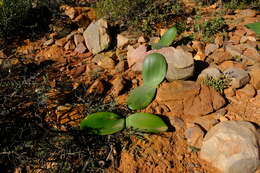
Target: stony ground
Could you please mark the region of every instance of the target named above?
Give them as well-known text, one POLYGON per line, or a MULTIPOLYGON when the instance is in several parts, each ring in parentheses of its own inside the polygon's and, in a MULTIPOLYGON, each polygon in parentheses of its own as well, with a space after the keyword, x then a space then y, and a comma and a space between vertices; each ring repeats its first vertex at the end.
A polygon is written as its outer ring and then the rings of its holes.
MULTIPOLYGON (((105 161, 113 162, 104 172, 113 172, 132 173, 136 172, 173 173, 216 173, 220 172, 231 173, 245 172, 254 173, 259 165, 259 144, 260 140, 258 127, 260 123, 260 44, 259 39, 254 32, 244 26, 249 23, 260 22, 260 13, 254 10, 248 9, 244 10, 237 10, 233 13, 222 14, 227 28, 225 33, 216 33, 210 40, 206 40, 200 35, 194 34, 194 39, 184 43, 181 42, 191 33, 186 31, 180 34, 173 46, 154 51, 162 53, 166 57, 168 64, 168 73, 164 82, 159 86, 154 101, 145 109, 140 111, 157 114, 164 118, 170 127, 168 132, 158 135, 130 136, 132 143, 128 146, 122 145, 120 150, 111 149, 105 161), (114 158, 110 155, 119 155, 114 158)), ((62 6, 61 8, 72 21, 82 23, 86 25, 76 30, 66 30, 62 27, 55 26, 52 33, 48 33, 36 41, 27 40, 15 41, 0 51, 0 67, 2 78, 7 75, 13 81, 21 79, 12 78, 18 69, 23 67, 22 72, 32 77, 25 79, 29 83, 23 86, 32 87, 38 98, 37 93, 44 93, 44 98, 39 99, 47 106, 40 108, 34 112, 46 112, 42 120, 48 127, 66 133, 73 128, 77 129, 80 121, 89 113, 106 109, 118 112, 126 116, 130 112, 125 103, 130 90, 142 84, 141 67, 144 57, 150 53, 149 43, 157 41, 158 37, 148 38, 142 35, 128 32, 118 33, 116 44, 111 41, 111 37, 107 34, 109 29, 108 24, 105 20, 95 21, 95 12, 92 8, 62 6), (88 103, 96 98, 101 98, 93 104, 88 103), (47 90, 40 87, 44 85, 49 85, 47 90), (48 75, 47 80, 42 74, 48 75), (36 85, 30 85, 32 81, 36 85), (101 110, 100 106, 104 106, 101 110)), ((201 20, 209 19, 221 13, 221 9, 214 5, 207 7, 200 7, 201 20)), ((34 102, 39 100, 27 101, 12 106, 0 113, 6 115, 14 109, 30 109, 34 102)), ((8 94, 6 87, 20 85, 16 83, 7 84, 8 78, 1 81, 2 94, 8 94)), ((43 164, 39 163, 42 167, 50 169, 56 166, 55 161, 43 164)), ((195 16, 190 16, 186 21, 191 27, 195 21, 195 16)), ((192 8, 194 4, 187 2, 187 9, 192 8)), ((166 29, 158 29, 158 33, 163 34, 166 29)), ((16 172, 22 171, 17 165, 16 172)), ((36 167, 40 173, 45 171, 36 167)), ((7 120, 0 118, 2 123, 7 120)), ((27 172, 33 172, 28 167, 27 172)), ((98 149, 101 153, 106 150, 98 149)), ((88 172, 85 168, 80 170, 88 172)), ((102 167, 103 161, 98 167, 102 167)), ((48 159, 52 159, 51 155, 48 159)))

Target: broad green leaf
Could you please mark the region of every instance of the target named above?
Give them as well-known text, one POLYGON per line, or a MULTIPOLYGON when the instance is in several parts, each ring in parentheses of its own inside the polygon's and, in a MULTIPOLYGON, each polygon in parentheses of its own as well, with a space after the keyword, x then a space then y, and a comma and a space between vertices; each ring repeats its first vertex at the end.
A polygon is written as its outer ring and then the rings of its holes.
POLYGON ((164 121, 159 117, 155 115, 147 113, 144 113, 140 112, 142 113, 137 113, 133 114, 126 118, 126 128, 133 128, 133 129, 138 131, 145 132, 157 133, 167 131, 168 128, 164 121))
POLYGON ((167 71, 167 63, 163 55, 158 53, 153 53, 146 56, 143 64, 142 75, 144 81, 144 85, 149 86, 157 87, 164 79, 167 71))
POLYGON ((142 109, 146 107, 150 104, 154 97, 156 92, 156 87, 152 87, 146 86, 142 85, 144 86, 140 86, 132 90, 129 95, 127 100, 127 104, 130 109, 135 110, 142 109))
POLYGON ((175 40, 177 35, 177 31, 176 27, 173 27, 169 29, 164 33, 159 42, 151 45, 152 47, 152 49, 159 49, 163 47, 167 47, 171 45, 174 40, 175 40))
POLYGON ((90 130, 90 133, 92 133, 100 135, 107 135, 115 133, 125 128, 125 119, 116 114, 108 112, 97 112, 99 113, 94 113, 89 115, 81 121, 80 126, 81 130, 82 129, 90 130))
POLYGON ((257 35, 260 35, 260 22, 254 22, 256 23, 252 23, 245 25, 247 27, 253 31, 256 32, 257 35))

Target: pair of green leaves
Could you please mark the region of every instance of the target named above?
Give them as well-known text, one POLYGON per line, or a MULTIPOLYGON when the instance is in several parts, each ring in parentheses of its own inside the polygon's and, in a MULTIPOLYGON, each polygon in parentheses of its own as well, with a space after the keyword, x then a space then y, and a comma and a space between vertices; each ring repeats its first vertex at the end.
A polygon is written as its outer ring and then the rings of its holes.
POLYGON ((107 135, 115 133, 120 131, 124 129, 125 128, 131 128, 137 131, 144 132, 157 133, 165 131, 167 131, 168 127, 167 126, 161 118, 155 115, 147 113, 136 113, 129 116, 126 119, 116 114, 108 112, 98 112, 87 116, 84 120, 81 121, 80 126, 81 129, 89 130, 90 133, 92 133, 100 135, 107 135))
POLYGON ((158 53, 152 53, 147 56, 144 61, 142 74, 144 83, 143 85, 136 88, 131 91, 129 96, 127 100, 127 104, 130 109, 135 110, 142 109, 149 105, 153 99, 155 95, 157 86, 162 82, 165 77, 167 70, 167 63, 163 55, 162 55, 158 53))
POLYGON ((258 35, 256 36, 260 36, 260 22, 254 22, 256 23, 252 23, 245 25, 245 26, 253 31, 258 35))
MULTIPOLYGON (((127 100, 127 104, 130 109, 135 110, 142 109, 148 106, 152 101, 155 96, 157 87, 164 79, 166 75, 167 71, 167 63, 164 56, 161 54, 157 53, 153 53, 146 56, 143 64, 142 73, 144 83, 143 86, 138 87, 131 91, 129 96, 127 100)), ((176 27, 173 27, 166 31, 166 32, 162 37, 158 43, 151 45, 153 50, 154 49, 161 49, 159 48, 170 46, 175 39, 177 34, 177 30, 176 27)))

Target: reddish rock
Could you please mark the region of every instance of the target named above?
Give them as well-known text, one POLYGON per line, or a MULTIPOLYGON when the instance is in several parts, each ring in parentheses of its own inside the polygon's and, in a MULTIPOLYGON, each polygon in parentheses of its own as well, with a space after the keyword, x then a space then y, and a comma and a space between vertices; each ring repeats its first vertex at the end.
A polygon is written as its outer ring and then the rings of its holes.
POLYGON ((230 87, 226 89, 224 89, 224 93, 227 98, 230 97, 236 96, 235 95, 235 89, 231 87, 230 87))
POLYGON ((184 114, 187 115, 194 115, 196 116, 205 115, 214 111, 218 109, 223 106, 225 102, 224 98, 213 89, 209 88, 208 86, 202 85, 199 84, 191 81, 178 81, 174 82, 161 84, 163 85, 158 89, 157 96, 156 98, 159 103, 163 103, 169 107, 170 111, 178 113, 180 115, 184 114))
POLYGON ((238 14, 239 17, 255 17, 256 15, 256 11, 251 9, 244 9, 246 10, 241 10, 238 14))
POLYGON ((185 137, 187 140, 188 145, 191 146, 198 148, 201 148, 204 134, 204 131, 197 125, 192 126, 194 127, 190 127, 185 130, 185 137))
POLYGON ((246 99, 253 98, 256 94, 256 92, 253 86, 249 84, 246 85, 246 86, 236 91, 236 97, 239 99, 246 99))
POLYGON ((123 90, 125 82, 123 78, 124 77, 119 76, 115 78, 112 82, 112 89, 111 94, 116 97, 117 96, 121 94, 119 93, 123 90))
POLYGON ((256 49, 254 48, 249 48, 245 50, 243 54, 248 57, 255 60, 255 61, 260 62, 260 55, 256 49))
POLYGON ((216 64, 219 64, 227 60, 231 60, 232 59, 232 55, 226 51, 225 52, 224 48, 220 48, 213 52, 214 53, 210 55, 209 58, 213 59, 216 64))
POLYGON ((255 68, 250 71, 250 75, 251 79, 250 82, 254 87, 255 89, 259 90, 260 88, 260 68, 255 68))
POLYGON ((67 43, 67 40, 65 36, 64 38, 62 38, 58 40, 55 41, 55 45, 62 47, 67 43))
POLYGON ((240 42, 241 36, 237 35, 233 35, 230 39, 229 41, 234 44, 239 44, 240 42))
POLYGON ((169 119, 172 126, 175 126, 173 127, 177 130, 179 130, 185 127, 185 124, 183 120, 179 117, 172 115, 170 114, 172 113, 167 113, 167 115, 169 119))
POLYGON ((218 34, 215 39, 215 44, 219 46, 220 48, 222 46, 224 42, 223 39, 223 35, 218 34))
POLYGON ((53 45, 46 50, 42 50, 38 55, 38 57, 40 61, 51 60, 61 62, 66 62, 66 60, 64 56, 64 52, 61 47, 60 47, 56 45, 53 45))
POLYGON ((229 68, 233 67, 243 69, 245 69, 245 65, 242 64, 234 61, 225 61, 219 65, 218 66, 221 71, 224 71, 229 68))
POLYGON ((116 65, 115 70, 116 72, 121 73, 125 71, 127 67, 127 65, 126 61, 123 60, 121 61, 116 65))
POLYGON ((213 52, 217 49, 218 49, 218 45, 216 44, 214 44, 210 43, 212 44, 207 44, 205 48, 205 55, 207 56, 213 52))

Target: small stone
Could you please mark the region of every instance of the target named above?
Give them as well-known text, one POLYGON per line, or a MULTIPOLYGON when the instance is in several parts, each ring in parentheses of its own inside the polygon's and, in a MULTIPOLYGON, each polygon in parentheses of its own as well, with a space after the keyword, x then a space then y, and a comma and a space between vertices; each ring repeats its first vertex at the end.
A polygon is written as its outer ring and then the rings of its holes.
POLYGON ((224 93, 226 97, 231 97, 235 96, 235 89, 231 87, 230 87, 226 89, 224 89, 224 93))
POLYGON ((220 122, 228 121, 230 119, 226 118, 228 117, 222 116, 219 118, 220 122))
POLYGON ((112 52, 105 52, 107 53, 103 53, 95 55, 95 56, 92 61, 94 62, 101 67, 105 69, 109 69, 110 70, 115 68, 115 63, 113 59, 112 58, 115 54, 112 52))
POLYGON ((212 78, 217 79, 222 75, 222 72, 217 68, 213 67, 209 67, 205 69, 199 74, 199 75, 197 79, 197 81, 201 81, 201 82, 206 79, 208 78, 212 78))
POLYGON ((205 55, 207 56, 213 52, 217 49, 218 49, 218 45, 216 44, 214 44, 210 43, 212 44, 207 44, 205 48, 205 55))
POLYGON ((222 46, 224 42, 223 39, 223 35, 218 34, 215 39, 215 44, 219 46, 220 48, 222 46))
POLYGON ((197 125, 192 126, 194 127, 190 127, 185 130, 185 137, 187 140, 188 145, 198 148, 201 148, 204 134, 203 130, 197 125))
POLYGON ((231 60, 232 59, 232 55, 228 52, 226 51, 222 48, 221 48, 219 49, 218 49, 212 53, 209 57, 211 59, 213 59, 216 64, 219 64, 227 60, 231 60))
POLYGON ((183 120, 179 117, 175 116, 168 116, 170 121, 171 125, 175 127, 174 128, 177 130, 181 130, 180 129, 184 128, 185 124, 183 120))
POLYGON ((236 95, 238 99, 242 99, 245 100, 251 98, 253 98, 256 94, 256 92, 253 86, 249 84, 246 85, 246 86, 236 91, 236 95))
POLYGON ((58 40, 55 41, 55 45, 62 47, 67 43, 67 40, 65 36, 64 38, 62 38, 58 40))
POLYGON ((49 46, 53 44, 54 43, 54 39, 50 39, 46 41, 45 41, 43 45, 45 46, 49 46))
POLYGON ((124 32, 123 32, 117 35, 117 47, 119 48, 123 48, 127 46, 129 44, 135 44, 137 41, 137 35, 135 34, 130 33, 126 31, 124 32))
POLYGON ((92 22, 84 32, 83 34, 88 50, 94 54, 96 54, 108 48, 111 40, 109 35, 108 34, 108 25, 106 20, 102 19, 99 20, 95 22, 92 22))
POLYGON ((214 113, 212 114, 207 115, 200 117, 198 117, 190 121, 193 123, 200 125, 203 129, 207 131, 211 129, 214 126, 219 123, 219 122, 214 115, 214 113))
POLYGON ((111 94, 116 97, 119 95, 121 94, 119 93, 123 90, 125 82, 123 78, 120 76, 116 77, 112 82, 112 90, 111 94))
POLYGON ((249 39, 245 36, 242 36, 240 40, 240 43, 244 43, 249 39))
POLYGON ((239 68, 234 68, 234 67, 232 68, 228 68, 228 69, 224 71, 224 75, 232 80, 231 82, 231 86, 234 88, 239 88, 245 85, 249 82, 250 78, 248 72, 246 72, 246 71, 239 68))
POLYGON ((238 35, 234 35, 230 38, 229 42, 233 43, 234 44, 239 44, 241 38, 242 37, 238 35))
POLYGON ((115 70, 117 73, 120 73, 125 71, 127 66, 127 65, 126 61, 123 60, 121 61, 116 65, 115 70))
POLYGON ((79 34, 75 34, 74 37, 74 42, 76 46, 79 45, 79 44, 84 42, 84 37, 83 36, 79 34))
POLYGON ((90 94, 102 94, 104 91, 104 86, 102 82, 98 79, 89 87, 91 88, 88 88, 87 92, 90 94))
POLYGON ((72 40, 70 40, 65 44, 64 49, 67 50, 74 50, 75 49, 75 45, 72 40))
POLYGON ((145 37, 144 36, 140 36, 138 39, 138 43, 145 43, 146 41, 145 37))
POLYGON ((74 19, 76 17, 77 13, 76 9, 72 7, 68 7, 70 8, 65 9, 65 11, 64 11, 67 16, 71 19, 74 19))
POLYGON ((242 50, 241 49, 234 46, 234 45, 229 44, 225 46, 225 50, 234 57, 241 57, 242 55, 242 50))
POLYGON ((254 173, 259 165, 259 148, 257 136, 259 136, 259 134, 251 123, 244 121, 224 121, 211 128, 204 138, 200 152, 200 158, 201 158, 209 162, 215 167, 224 173, 254 173))
POLYGON ((79 43, 76 47, 74 51, 79 53, 83 53, 86 52, 87 49, 83 42, 82 42, 80 43, 79 43))

